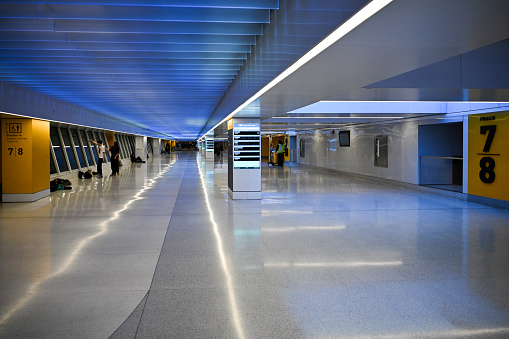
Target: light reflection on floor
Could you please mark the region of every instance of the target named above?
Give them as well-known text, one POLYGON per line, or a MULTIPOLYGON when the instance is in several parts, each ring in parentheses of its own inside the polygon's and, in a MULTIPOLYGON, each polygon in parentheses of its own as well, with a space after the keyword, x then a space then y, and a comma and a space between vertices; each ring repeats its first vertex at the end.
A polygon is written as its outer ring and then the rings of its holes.
POLYGON ((73 191, 59 192, 32 204, 0 204, 0 337, 27 336, 48 337, 107 337, 118 329, 113 338, 138 337, 319 338, 406 338, 410 337, 463 338, 505 337, 509 332, 509 212, 457 200, 335 175, 296 165, 262 168, 263 199, 259 201, 230 200, 227 196, 227 166, 216 158, 215 164, 207 163, 191 152, 180 152, 174 155, 151 159, 145 164, 126 164, 121 170, 121 176, 74 182, 73 191), (143 298, 143 304, 131 315, 143 298))

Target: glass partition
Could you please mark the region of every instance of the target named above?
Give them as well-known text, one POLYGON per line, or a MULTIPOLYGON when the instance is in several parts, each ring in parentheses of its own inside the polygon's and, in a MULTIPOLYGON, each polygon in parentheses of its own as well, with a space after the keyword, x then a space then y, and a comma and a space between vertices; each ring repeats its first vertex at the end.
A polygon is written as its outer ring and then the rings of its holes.
POLYGON ((152 142, 152 138, 147 138, 147 151, 148 153, 153 155, 153 149, 152 142))
POLYGON ((72 139, 74 143, 75 150, 78 157, 79 163, 81 168, 86 168, 87 166, 84 155, 83 150, 81 147, 81 142, 80 144, 79 136, 77 130, 73 129, 71 129, 71 133, 72 139))
POLYGON ((126 157, 130 157, 132 153, 132 151, 129 142, 129 136, 125 135, 123 135, 124 142, 125 148, 125 153, 126 157))
POLYGON ((53 151, 57 160, 58 167, 60 171, 60 172, 64 172, 68 171, 68 169, 64 154, 61 143, 57 128, 55 127, 50 127, 50 137, 53 148, 53 151))
POLYGON ((123 157, 126 158, 130 157, 130 154, 129 147, 127 139, 125 135, 120 135, 121 141, 122 139, 123 151, 123 157))
POLYGON ((56 169, 53 157, 50 151, 50 174, 55 174, 57 173, 57 169, 56 169))
POLYGON ((70 137, 67 128, 60 128, 60 130, 62 137, 63 142, 67 157, 72 170, 76 170, 78 168, 76 160, 74 153, 72 149, 72 145, 70 137))
MULTIPOLYGON (((104 145, 106 149, 110 149, 109 148, 114 145, 109 145, 107 141, 105 133, 101 131, 101 132, 97 133, 99 134, 99 138, 102 140, 103 144, 104 145)), ((106 158, 106 162, 108 162, 110 161, 109 152, 106 150, 105 154, 106 158)))
POLYGON ((84 130, 80 130, 79 133, 81 137, 81 139, 83 143, 84 151, 88 161, 89 166, 94 166, 95 164, 94 160, 93 162, 92 149, 93 147, 90 146, 89 139, 87 136, 86 132, 84 130))
POLYGON ((130 151, 129 156, 132 152, 134 154, 136 149, 136 145, 135 136, 131 135, 129 136, 127 136, 129 145, 130 145, 130 151))
MULTIPOLYGON (((96 164, 98 163, 98 156, 96 147, 97 147, 95 143, 91 143, 91 148, 94 159, 96 164)), ((97 142, 97 138, 94 137, 92 132, 91 131, 87 131, 86 133, 88 137, 87 136, 87 140, 93 140, 97 142)))
POLYGON ((97 143, 100 139, 102 141, 101 137, 100 137, 96 131, 90 131, 92 132, 88 132, 90 133, 94 136, 92 137, 97 143))

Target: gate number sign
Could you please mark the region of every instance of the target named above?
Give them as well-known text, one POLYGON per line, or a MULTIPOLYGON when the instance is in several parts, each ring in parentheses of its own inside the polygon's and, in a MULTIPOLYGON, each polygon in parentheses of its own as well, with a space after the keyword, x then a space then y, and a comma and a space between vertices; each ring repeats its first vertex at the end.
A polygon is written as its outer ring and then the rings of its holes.
POLYGON ((487 134, 486 141, 483 150, 484 153, 478 153, 484 156, 480 161, 480 167, 481 169, 479 173, 480 180, 485 183, 494 183, 496 175, 494 171, 495 167, 495 159, 491 156, 498 156, 501 154, 489 154, 495 136, 496 130, 497 125, 489 125, 485 126, 480 126, 480 134, 487 134))
MULTIPOLYGON (((29 148, 30 141, 29 134, 30 128, 26 128, 30 126, 24 126, 24 122, 14 119, 8 119, 10 120, 5 120, 5 122, 2 134, 2 145, 4 152, 7 157, 5 160, 11 159, 11 161, 15 161, 13 157, 18 157, 23 156, 28 153, 30 153, 30 146, 29 148)), ((17 161, 23 161, 21 157, 17 161)))
POLYGON ((19 156, 23 155, 23 148, 17 148, 9 147, 8 150, 8 154, 11 155, 17 156, 18 154, 19 156))
POLYGON ((468 193, 474 195, 503 200, 509 200, 509 137, 509 112, 498 112, 494 113, 473 115, 469 115, 469 176, 468 193))

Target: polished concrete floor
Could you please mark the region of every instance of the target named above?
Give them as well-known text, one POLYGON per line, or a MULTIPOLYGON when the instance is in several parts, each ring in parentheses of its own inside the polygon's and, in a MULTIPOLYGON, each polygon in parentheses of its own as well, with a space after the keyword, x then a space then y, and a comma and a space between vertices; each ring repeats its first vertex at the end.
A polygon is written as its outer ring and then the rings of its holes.
POLYGON ((50 197, 30 204, 0 204, 0 338, 307 338, 509 338, 509 212, 467 202, 332 174, 293 164, 283 167, 262 167, 262 201, 229 200, 227 192, 227 161, 205 162, 194 152, 182 152, 151 159, 145 164, 125 164, 119 177, 87 180, 73 179, 73 190, 53 192, 50 197))

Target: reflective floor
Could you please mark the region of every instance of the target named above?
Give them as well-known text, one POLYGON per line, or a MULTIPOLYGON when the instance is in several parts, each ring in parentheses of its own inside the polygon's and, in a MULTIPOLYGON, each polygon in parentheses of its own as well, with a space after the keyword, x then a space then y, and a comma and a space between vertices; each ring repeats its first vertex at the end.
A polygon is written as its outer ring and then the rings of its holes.
POLYGON ((229 200, 227 192, 227 159, 205 162, 192 151, 149 159, 146 164, 127 164, 121 168, 121 176, 87 180, 73 179, 73 190, 52 193, 51 197, 29 204, 0 204, 0 338, 240 338, 509 338, 509 211, 332 174, 292 164, 284 167, 262 167, 262 201, 229 200))

